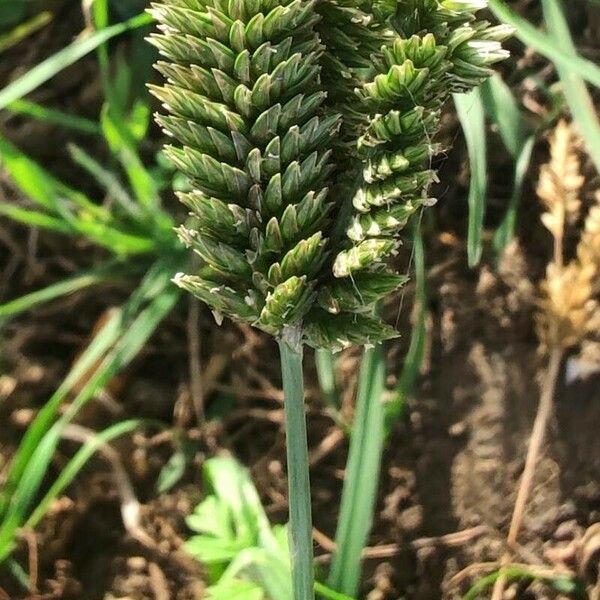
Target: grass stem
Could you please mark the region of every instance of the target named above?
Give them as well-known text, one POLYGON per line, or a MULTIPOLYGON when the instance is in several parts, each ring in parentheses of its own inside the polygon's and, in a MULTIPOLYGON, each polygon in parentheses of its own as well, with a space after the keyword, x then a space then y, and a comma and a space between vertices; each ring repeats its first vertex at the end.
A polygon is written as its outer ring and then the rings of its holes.
POLYGON ((288 473, 289 501, 290 545, 294 594, 294 600, 314 600, 314 581, 312 525, 308 454, 303 377, 303 355, 299 328, 286 328, 279 342, 283 385, 286 426, 287 465, 288 473))
MULTIPOLYGON (((503 557, 501 563, 503 567, 509 564, 511 560, 510 549, 515 546, 524 518, 535 475, 536 468, 545 439, 549 421, 553 413, 553 400, 560 370, 563 354, 562 348, 557 348, 552 351, 547 372, 542 387, 539 405, 533 427, 524 469, 519 486, 507 539, 507 551, 503 557)), ((501 600, 507 580, 507 576, 501 576, 496 580, 491 600, 501 600)))

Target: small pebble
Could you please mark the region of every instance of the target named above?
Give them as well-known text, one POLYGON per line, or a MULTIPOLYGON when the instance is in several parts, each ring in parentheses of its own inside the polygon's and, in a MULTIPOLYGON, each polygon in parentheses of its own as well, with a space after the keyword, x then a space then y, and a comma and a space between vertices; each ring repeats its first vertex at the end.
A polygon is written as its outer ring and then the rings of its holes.
POLYGON ((0 399, 5 399, 13 393, 16 388, 17 384, 17 380, 14 378, 7 375, 2 375, 0 378, 0 399))
POLYGON ((145 558, 140 556, 134 556, 127 559, 127 567, 132 571, 137 572, 141 572, 145 570, 147 566, 147 562, 145 558))
POLYGON ((39 383, 43 379, 44 373, 44 368, 39 365, 29 365, 21 377, 21 382, 32 383, 39 383))
POLYGON ((461 421, 454 424, 449 427, 448 432, 451 437, 462 437, 466 432, 467 428, 467 424, 465 421, 461 421))
POLYGON ((569 520, 561 523, 556 529, 553 534, 553 539, 557 541, 570 541, 574 539, 577 535, 578 530, 578 526, 577 521, 573 520, 569 520))
POLYGON ((415 532, 421 528, 423 523, 423 506, 417 505, 402 511, 399 517, 399 524, 404 531, 408 533, 415 532))
POLYGON ((11 413, 10 418, 11 422, 16 426, 22 428, 29 426, 34 419, 36 415, 36 411, 32 409, 28 408, 24 408, 15 410, 11 413))
POLYGON ((557 514, 557 521, 559 522, 568 521, 576 518, 577 514, 577 508, 575 504, 571 499, 561 505, 558 509, 557 514))
POLYGON ((410 415, 410 419, 414 432, 422 430, 423 425, 421 412, 413 411, 410 415))

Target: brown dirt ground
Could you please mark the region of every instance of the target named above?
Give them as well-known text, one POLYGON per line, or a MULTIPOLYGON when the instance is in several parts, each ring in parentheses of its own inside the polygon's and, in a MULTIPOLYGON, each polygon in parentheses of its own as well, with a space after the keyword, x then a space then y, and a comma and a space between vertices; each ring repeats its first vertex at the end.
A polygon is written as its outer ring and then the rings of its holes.
MULTIPOLYGON (((465 151, 460 142, 442 166, 436 224, 426 225, 429 271, 428 356, 419 387, 386 447, 376 520, 365 561, 365 582, 361 597, 370 600, 429 600, 458 598, 501 554, 545 366, 533 328, 535 284, 543 272, 548 241, 539 223, 537 204, 529 188, 521 218, 520 244, 512 245, 497 271, 487 266, 468 272, 464 252, 465 151)), ((86 409, 77 422, 95 430, 128 416, 159 418, 173 426, 167 434, 140 433, 116 444, 142 507, 142 542, 124 531, 112 472, 103 459, 95 458, 61 499, 56 502, 35 536, 27 534, 16 556, 35 572, 36 593, 24 594, 6 574, 0 574, 0 585, 12 599, 77 600, 188 600, 202 596, 202 570, 179 549, 187 533, 183 519, 202 495, 200 469, 204 458, 219 452, 232 452, 249 466, 273 521, 285 521, 286 511, 282 406, 273 344, 259 333, 226 325, 218 329, 204 310, 200 315, 204 399, 208 415, 233 398, 233 409, 199 429, 194 422, 188 372, 187 303, 182 303, 127 372, 110 386, 109 394, 86 409), (196 448, 195 457, 174 492, 157 494, 155 479, 180 436, 190 439, 196 448)), ((598 576, 600 505, 600 394, 597 374, 581 381, 560 383, 549 442, 537 468, 536 484, 520 540, 518 562, 576 571, 588 587, 588 598, 599 598, 598 576)), ((116 285, 99 293, 82 293, 25 316, 3 329, 0 384, 0 468, 7 463, 27 424, 57 385, 106 310, 124 300, 128 290, 116 285)), ((0 220, 0 297, 9 298, 64 276, 95 257, 78 250, 76 260, 61 237, 35 233, 0 220)), ((315 526, 319 532, 316 548, 319 562, 326 565, 334 530, 347 446, 311 386, 308 397, 315 526)), ((99 91, 92 58, 67 71, 37 98, 91 116, 98 107, 99 91)), ((72 176, 63 157, 55 153, 67 140, 56 129, 5 116, 0 121, 3 133, 61 175, 72 176)), ((0 61, 0 78, 21 70, 62 46, 81 25, 79 5, 64 8, 65 19, 41 33, 28 54, 11 53, 0 61)), ((509 190, 508 164, 496 140, 491 152, 490 225, 495 224, 509 190)), ((346 413, 350 416, 358 355, 354 350, 341 356, 339 377, 346 413)), ((545 586, 526 583, 512 586, 505 597, 535 600, 565 597, 545 586)), ((407 286, 400 311, 397 303, 389 307, 391 322, 398 318, 401 331, 407 331, 413 289, 407 286)), ((389 350, 390 386, 400 369, 407 342, 405 338, 389 350)), ((73 443, 64 443, 53 462, 51 475, 59 470, 73 450, 73 443)), ((449 115, 443 136, 453 140, 458 128, 449 115)), ((520 68, 540 69, 532 57, 521 59, 520 68)), ((316 381, 310 354, 307 381, 316 381)), ((8 182, 1 181, 0 193, 13 194, 8 182)), ((535 159, 539 164, 546 154, 542 143, 535 159)), ((526 98, 533 108, 537 100, 534 94, 526 98)))

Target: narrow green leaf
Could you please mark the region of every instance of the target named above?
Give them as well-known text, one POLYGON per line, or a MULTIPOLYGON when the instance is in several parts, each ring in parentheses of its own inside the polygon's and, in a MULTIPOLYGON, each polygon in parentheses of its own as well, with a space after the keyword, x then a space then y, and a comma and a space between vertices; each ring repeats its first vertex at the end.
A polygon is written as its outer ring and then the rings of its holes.
POLYGON ((576 594, 576 598, 585 598, 587 595, 576 580, 560 577, 552 578, 548 577, 540 578, 534 571, 519 565, 511 565, 495 571, 476 582, 463 597, 463 600, 476 600, 501 577, 505 577, 508 581, 531 580, 536 580, 541 581, 554 587, 559 591, 563 591, 568 594, 576 594))
POLYGON ((385 437, 383 395, 385 387, 385 359, 382 345, 378 343, 375 347, 365 350, 361 363, 357 396, 357 404, 341 501, 340 514, 335 537, 336 545, 328 581, 328 585, 336 591, 353 596, 358 592, 361 573, 362 551, 366 545, 372 524, 379 480, 381 459, 385 437))
POLYGON ((75 276, 42 289, 25 295, 6 303, 0 305, 0 319, 4 319, 15 316, 23 312, 31 310, 39 305, 64 296, 72 294, 76 292, 109 280, 114 279, 119 275, 114 271, 119 267, 112 261, 100 267, 90 270, 82 272, 75 276))
MULTIPOLYGON (((560 77, 562 90, 569 106, 574 120, 585 143, 589 154, 600 174, 600 124, 593 100, 585 84, 584 79, 571 68, 562 63, 557 62, 556 67, 560 77)), ((577 58, 577 53, 560 0, 542 0, 543 11, 550 35, 563 56, 577 58)))
POLYGON ((169 459, 166 464, 162 467, 157 479, 156 488, 159 493, 164 493, 170 491, 181 479, 185 473, 185 471, 188 461, 186 454, 183 450, 177 450, 169 459))
POLYGON ((326 600, 354 600, 356 599, 345 594, 340 593, 319 582, 315 582, 315 591, 317 595, 326 600))
POLYGON ((62 214, 68 206, 66 200, 70 201, 76 206, 85 210, 98 221, 106 222, 109 218, 108 212, 97 205, 83 193, 68 186, 53 176, 39 164, 30 158, 19 149, 0 136, 0 166, 4 168, 21 191, 33 202, 56 214, 62 214))
POLYGON ((482 254, 482 237, 486 205, 487 183, 487 150, 484 107, 480 90, 477 88, 467 94, 454 94, 454 100, 458 116, 461 122, 468 149, 471 175, 468 199, 469 209, 467 250, 469 267, 473 268, 479 264, 482 254))
POLYGON ((33 211, 23 212, 24 209, 5 204, 0 204, 0 212, 22 222, 70 234, 80 234, 118 254, 131 254, 146 253, 155 250, 155 240, 120 230, 113 216, 106 209, 95 204, 84 194, 60 181, 6 140, 0 137, 0 166, 4 167, 14 182, 28 198, 49 212, 49 215, 33 211))
MULTIPOLYGON (((112 91, 109 56, 107 43, 104 40, 97 48, 97 54, 100 71, 100 76, 104 90, 105 97, 110 101, 113 99, 111 97, 112 91)), ((109 27, 109 11, 108 0, 94 0, 92 6, 93 25, 96 32, 103 31, 109 27)))
POLYGON ((486 112, 492 122, 496 124, 500 135, 506 148, 515 161, 513 187, 505 215, 495 234, 493 243, 497 259, 501 256, 508 243, 514 238, 519 205, 535 142, 536 136, 529 131, 524 121, 523 116, 518 104, 509 87, 498 74, 494 74, 482 87, 483 100, 486 112))
POLYGON ((497 258, 500 258, 506 247, 515 236, 517 218, 518 210, 524 186, 528 172, 536 139, 535 135, 531 135, 525 142, 516 158, 513 188, 506 213, 494 236, 494 247, 496 251, 497 258))
MULTIPOLYGON (((17 26, 7 33, 0 35, 0 53, 1 53, 16 45, 30 35, 46 26, 54 17, 53 13, 47 11, 39 13, 23 23, 17 26)), ((0 24, 3 25, 2 20, 5 11, 10 9, 0 5, 0 24)), ((25 4, 17 5, 19 11, 24 11, 25 4)))
POLYGON ((562 43, 557 44, 553 37, 543 33, 525 19, 521 17, 502 0, 489 0, 489 6, 499 20, 515 28, 516 35, 526 46, 535 50, 556 64, 570 70, 597 87, 600 87, 600 67, 593 62, 579 56, 564 52, 562 43))
MULTIPOLYGON (((0 562, 7 558, 12 550, 16 533, 26 520, 28 511, 40 487, 64 428, 87 402, 92 398, 123 368, 137 355, 155 329, 176 303, 179 293, 175 286, 167 284, 149 305, 140 312, 114 346, 105 357, 65 412, 47 432, 42 432, 43 436, 25 463, 26 467, 17 478, 4 514, 3 522, 0 528, 0 562)), ((60 406, 65 396, 61 396, 58 402, 52 400, 46 405, 60 406)))
POLYGON ((94 368, 123 335, 127 332, 145 304, 152 300, 168 286, 173 269, 157 262, 148 272, 145 278, 126 304, 121 309, 113 311, 105 325, 98 333, 64 379, 59 387, 40 411, 32 424, 27 430, 12 461, 3 487, 0 491, 0 520, 4 517, 14 493, 23 477, 33 453, 54 423, 60 407, 75 385, 94 368))
POLYGON ((23 209, 13 204, 0 203, 0 214, 9 218, 15 221, 32 227, 36 227, 59 233, 71 235, 76 233, 73 227, 62 219, 49 216, 43 212, 36 210, 23 209))
MULTIPOLYGON (((154 179, 151 174, 142 163, 131 135, 127 135, 129 127, 124 116, 120 115, 108 106, 102 112, 101 120, 102 130, 111 149, 120 160, 139 205, 145 208, 153 218, 163 216, 163 221, 166 216, 159 208, 159 198, 154 179)), ((173 223, 169 220, 166 226, 172 227, 173 223)))
POLYGON ((71 156, 75 163, 85 169, 128 214, 135 218, 140 219, 142 215, 140 211, 119 179, 114 173, 106 168, 92 157, 82 148, 76 145, 69 145, 69 151, 71 156))
POLYGON ((101 130, 99 124, 94 121, 35 103, 22 99, 14 101, 6 107, 6 110, 16 114, 22 115, 51 124, 71 129, 80 133, 95 135, 99 134, 101 130))
POLYGON ((109 40, 127 31, 145 26, 153 22, 152 16, 142 13, 122 23, 117 24, 80 38, 33 68, 20 78, 0 90, 0 109, 6 108, 9 104, 25 96, 40 86, 60 72, 109 40))
POLYGON ((527 137, 527 129, 519 106, 509 87, 497 72, 481 86, 483 105, 489 118, 498 126, 498 130, 505 146, 514 159, 521 153, 527 137))
POLYGON ((13 559, 8 559, 10 560, 6 561, 7 570, 10 574, 16 581, 21 587, 24 591, 29 592, 31 589, 31 580, 29 576, 23 568, 19 563, 19 562, 13 559))
POLYGON ((57 498, 71 483, 82 469, 97 451, 104 445, 117 438, 132 432, 145 422, 141 419, 132 419, 115 424, 101 432, 85 443, 61 470, 58 476, 30 516, 25 524, 26 528, 35 528, 46 514, 53 500, 57 498))

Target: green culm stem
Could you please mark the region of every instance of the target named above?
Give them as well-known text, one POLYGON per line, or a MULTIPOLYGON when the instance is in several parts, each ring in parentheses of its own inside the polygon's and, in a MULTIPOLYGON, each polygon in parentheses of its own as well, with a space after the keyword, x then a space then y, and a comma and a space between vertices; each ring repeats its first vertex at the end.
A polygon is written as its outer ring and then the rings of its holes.
POLYGON ((286 328, 279 342, 284 398, 286 425, 287 467, 288 473, 290 545, 294 600, 314 600, 314 577, 311 505, 306 421, 304 399, 303 370, 303 354, 299 328, 286 328))

